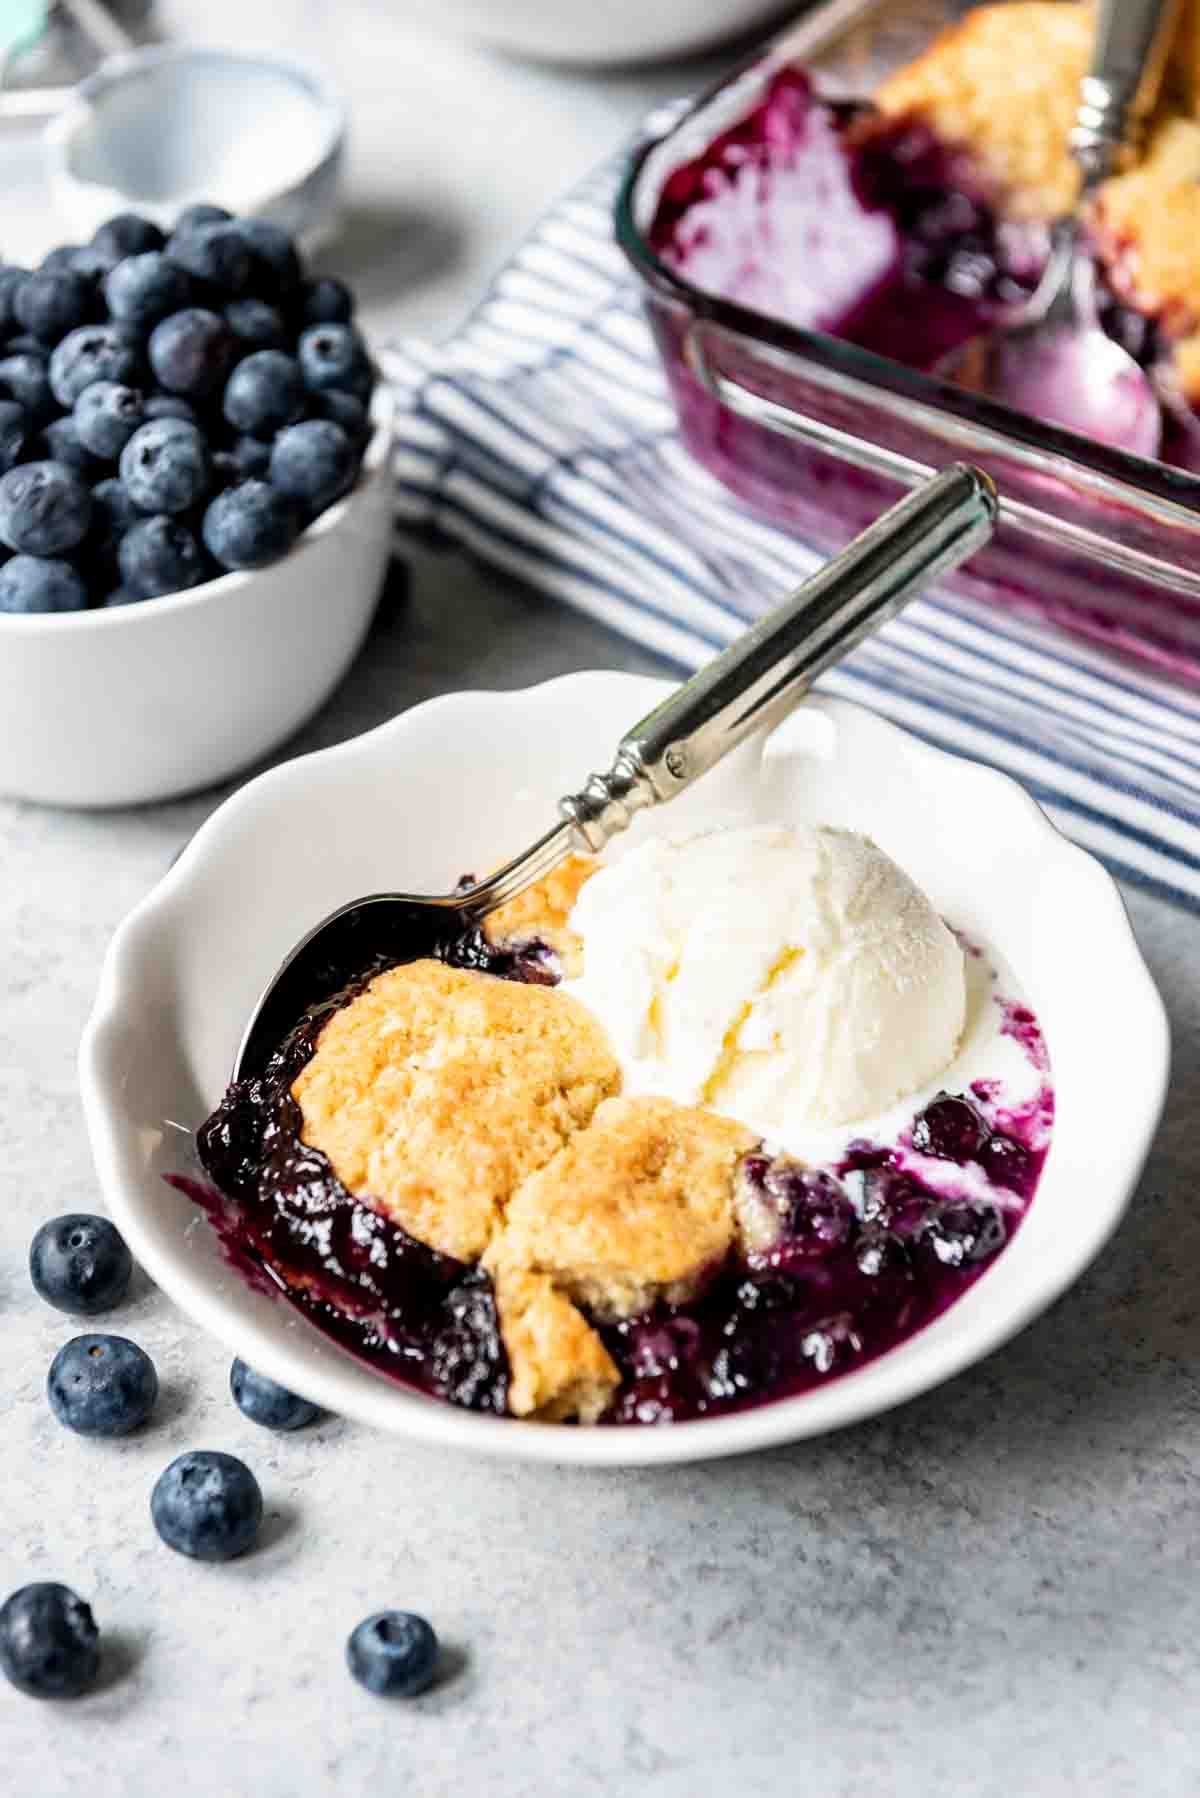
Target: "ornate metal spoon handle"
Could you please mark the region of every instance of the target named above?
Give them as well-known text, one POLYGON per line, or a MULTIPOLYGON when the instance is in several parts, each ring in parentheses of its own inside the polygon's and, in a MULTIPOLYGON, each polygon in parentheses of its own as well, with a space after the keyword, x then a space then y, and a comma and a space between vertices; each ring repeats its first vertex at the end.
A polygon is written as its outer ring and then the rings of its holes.
POLYGON ((954 465, 905 497, 777 608, 689 680, 623 737, 609 772, 592 776, 582 791, 561 801, 559 809, 581 845, 596 853, 642 809, 676 797, 754 731, 777 724, 793 709, 818 675, 899 610, 917 592, 979 548, 991 534, 997 509, 996 491, 987 475, 968 465, 954 465))
POLYGON ((1097 0, 1095 37, 1091 66, 1081 85, 1079 111, 1068 141, 1084 172, 1085 188, 1090 188, 1112 172, 1124 147, 1137 144, 1158 94, 1179 9, 1179 0, 1097 0))

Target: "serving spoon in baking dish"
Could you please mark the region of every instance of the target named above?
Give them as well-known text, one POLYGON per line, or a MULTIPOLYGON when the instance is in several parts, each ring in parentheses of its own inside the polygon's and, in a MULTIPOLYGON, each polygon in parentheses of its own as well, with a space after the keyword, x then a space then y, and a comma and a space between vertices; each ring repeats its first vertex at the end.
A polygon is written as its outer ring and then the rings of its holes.
POLYGON ((898 611, 915 593, 983 546, 995 527, 997 493, 986 473, 959 463, 934 476, 890 509, 771 613, 753 626, 623 736, 607 773, 592 775, 580 791, 559 801, 559 821, 539 840, 488 878, 442 896, 383 893, 357 898, 329 915, 292 949, 265 990, 250 1020, 238 1053, 234 1079, 256 1075, 305 1011, 328 998, 368 967, 427 956, 543 877, 574 851, 597 853, 644 808, 668 802, 687 789, 755 731, 771 729, 793 710, 817 677, 898 611))
POLYGON ((941 359, 934 371, 949 381, 1042 420, 1071 428, 1094 440, 1147 457, 1157 457, 1162 439, 1162 406, 1151 376, 1101 327, 1096 300, 1095 265, 1084 240, 1083 218, 1099 186, 1117 167, 1122 156, 1139 141, 1161 85, 1180 0, 1097 0, 1095 37, 1091 65, 1081 84, 1079 106, 1067 141, 1083 177, 1074 211, 1053 228, 1049 262, 1032 297, 993 332, 973 338, 941 359))

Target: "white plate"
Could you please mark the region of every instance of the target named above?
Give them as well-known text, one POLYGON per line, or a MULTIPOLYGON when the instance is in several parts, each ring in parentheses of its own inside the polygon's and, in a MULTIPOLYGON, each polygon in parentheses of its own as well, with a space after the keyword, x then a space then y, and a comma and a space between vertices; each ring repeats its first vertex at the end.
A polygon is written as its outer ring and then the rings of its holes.
POLYGON ((653 832, 777 816, 832 822, 867 831, 913 875, 951 922, 1002 953, 1046 1030, 1059 1108, 1052 1146, 1032 1210, 1011 1244, 960 1302, 913 1338, 869 1365, 806 1394, 737 1414, 656 1428, 583 1429, 477 1416, 393 1384, 329 1342, 284 1300, 253 1290, 225 1265, 207 1222, 162 1176, 189 1168, 189 1133, 220 1098, 248 1012, 287 948, 323 914, 353 895, 389 888, 442 892, 461 874, 497 863, 546 827, 556 798, 608 761, 619 734, 665 694, 664 683, 626 675, 589 672, 514 694, 464 693, 436 699, 347 744, 289 763, 257 778, 215 811, 174 868, 121 926, 110 948, 81 1050, 82 1088, 93 1153, 110 1211, 149 1274, 195 1319, 260 1370, 333 1410, 402 1435, 515 1458, 595 1465, 664 1463, 727 1455, 824 1432, 886 1409, 954 1375, 1017 1331, 1076 1278, 1115 1227, 1133 1192, 1165 1099, 1169 1058, 1167 1021, 1112 881, 1096 861, 1061 837, 1022 789, 1006 777, 928 747, 865 711, 839 700, 810 700, 766 747, 749 743, 687 796, 637 821, 627 843, 653 832))

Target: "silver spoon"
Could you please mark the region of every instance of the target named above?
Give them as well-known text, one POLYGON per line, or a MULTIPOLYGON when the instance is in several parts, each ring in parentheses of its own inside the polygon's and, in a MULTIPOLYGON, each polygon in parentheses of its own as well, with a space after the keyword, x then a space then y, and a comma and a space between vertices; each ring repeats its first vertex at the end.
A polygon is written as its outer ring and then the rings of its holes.
POLYGON ((257 1074, 300 1016, 368 968, 429 954, 543 877, 573 851, 597 853, 645 807, 667 802, 683 792, 754 731, 774 727, 794 708, 816 678, 904 605, 914 593, 978 549, 992 533, 998 501, 991 479, 974 467, 955 464, 901 500, 783 603, 692 677, 622 738, 608 773, 592 775, 582 791, 559 801, 560 821, 523 854, 486 879, 450 894, 432 896, 386 893, 359 898, 329 915, 290 952, 259 1001, 238 1051, 235 1079, 257 1074))
POLYGON ((936 372, 948 380, 1038 418, 1071 428, 1094 440, 1152 458, 1159 454, 1162 434, 1162 408, 1151 377, 1101 327, 1096 303, 1094 265, 1083 237, 1082 219, 1097 188, 1114 171, 1123 152, 1140 139, 1161 83, 1180 0, 1097 0, 1095 41, 1090 69, 1081 84, 1079 106, 1068 142, 1083 175, 1075 212, 1055 225, 1047 268, 1031 299, 995 332, 974 338, 941 360, 936 372))

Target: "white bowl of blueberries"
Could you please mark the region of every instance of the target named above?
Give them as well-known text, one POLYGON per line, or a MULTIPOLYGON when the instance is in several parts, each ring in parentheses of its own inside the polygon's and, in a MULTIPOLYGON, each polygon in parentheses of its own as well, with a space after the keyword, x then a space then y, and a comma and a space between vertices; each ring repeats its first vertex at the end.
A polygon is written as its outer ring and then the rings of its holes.
POLYGON ((370 425, 376 372, 353 320, 353 297, 340 281, 307 278, 293 241, 274 223, 197 205, 182 212, 169 238, 153 221, 127 212, 102 223, 90 244, 53 250, 37 270, 0 267, 0 789, 12 796, 64 805, 107 806, 155 800, 213 783, 254 762, 293 732, 327 697, 363 641, 385 569, 391 538, 384 429, 370 425))

